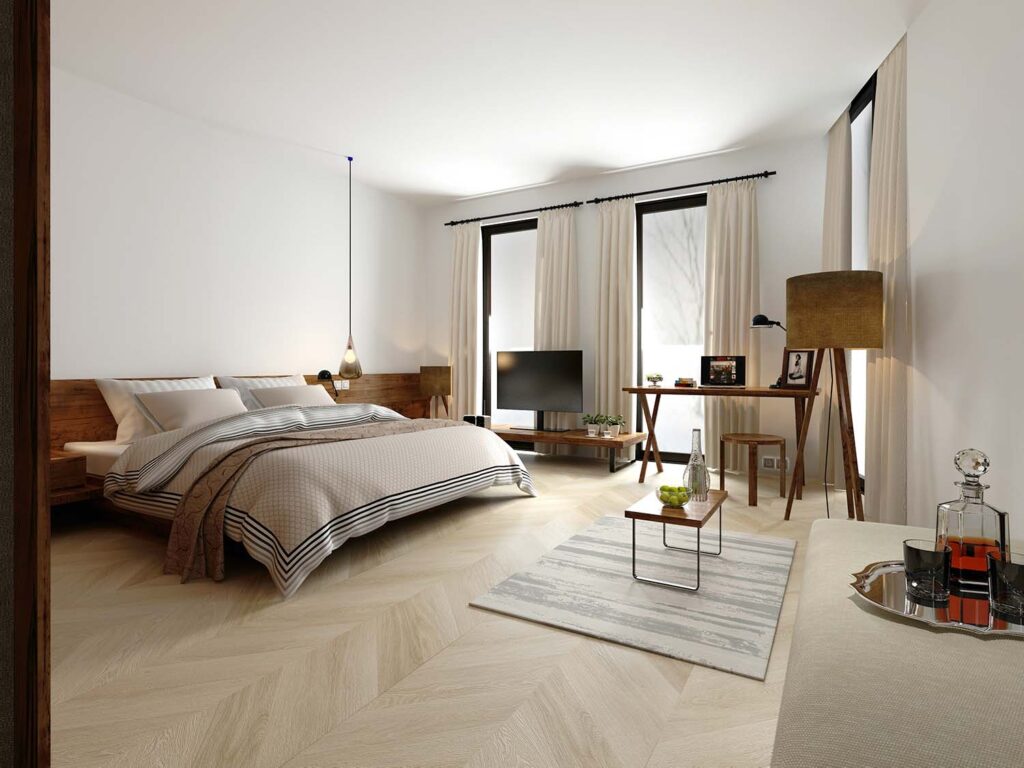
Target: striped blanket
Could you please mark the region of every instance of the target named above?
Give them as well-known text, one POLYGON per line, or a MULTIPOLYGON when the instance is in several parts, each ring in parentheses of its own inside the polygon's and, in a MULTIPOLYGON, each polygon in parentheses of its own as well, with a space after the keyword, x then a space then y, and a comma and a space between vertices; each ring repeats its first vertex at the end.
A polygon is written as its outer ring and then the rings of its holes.
MULTIPOLYGON (((292 596, 307 576, 333 551, 350 538, 368 533, 388 522, 495 485, 515 484, 528 495, 536 495, 529 475, 514 452, 492 432, 469 426, 456 429, 427 429, 346 440, 299 442, 294 447, 266 452, 249 462, 234 482, 223 511, 223 535, 242 543, 252 557, 267 567, 276 585, 285 596, 292 596)), ((184 495, 213 465, 245 444, 268 437, 338 430, 405 419, 390 409, 367 404, 310 407, 284 406, 235 415, 206 424, 151 436, 129 447, 105 477, 105 494, 119 507, 172 519, 184 495)))

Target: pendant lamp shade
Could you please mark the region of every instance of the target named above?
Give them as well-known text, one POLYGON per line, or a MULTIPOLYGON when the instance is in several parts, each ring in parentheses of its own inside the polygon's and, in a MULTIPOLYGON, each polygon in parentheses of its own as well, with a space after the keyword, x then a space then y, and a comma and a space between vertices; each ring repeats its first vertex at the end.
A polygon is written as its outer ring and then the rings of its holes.
POLYGON ((349 192, 348 199, 348 301, 349 323, 347 345, 339 369, 339 376, 343 379, 356 379, 362 377, 362 370, 355 347, 352 334, 352 167, 353 157, 347 157, 349 174, 348 179, 349 192))

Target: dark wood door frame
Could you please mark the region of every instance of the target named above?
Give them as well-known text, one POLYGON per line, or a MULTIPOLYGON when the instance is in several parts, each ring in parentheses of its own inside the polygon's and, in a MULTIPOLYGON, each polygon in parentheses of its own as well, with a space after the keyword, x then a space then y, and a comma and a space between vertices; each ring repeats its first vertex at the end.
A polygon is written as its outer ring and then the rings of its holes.
POLYGON ((14 766, 50 766, 49 572, 49 318, 49 242, 50 0, 14 0, 13 37, 14 142, 13 301, 12 411, 14 452, 13 507, 14 520, 13 599, 14 766))

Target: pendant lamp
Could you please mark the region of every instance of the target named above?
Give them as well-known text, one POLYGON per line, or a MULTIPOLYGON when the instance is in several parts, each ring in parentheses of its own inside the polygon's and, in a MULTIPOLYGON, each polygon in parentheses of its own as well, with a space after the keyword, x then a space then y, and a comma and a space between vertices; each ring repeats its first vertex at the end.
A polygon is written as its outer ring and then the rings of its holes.
POLYGON ((339 376, 343 379, 356 379, 362 377, 362 369, 354 345, 352 333, 352 167, 353 157, 347 157, 349 170, 348 231, 348 264, 349 268, 348 283, 348 305, 349 317, 347 345, 339 369, 339 376))

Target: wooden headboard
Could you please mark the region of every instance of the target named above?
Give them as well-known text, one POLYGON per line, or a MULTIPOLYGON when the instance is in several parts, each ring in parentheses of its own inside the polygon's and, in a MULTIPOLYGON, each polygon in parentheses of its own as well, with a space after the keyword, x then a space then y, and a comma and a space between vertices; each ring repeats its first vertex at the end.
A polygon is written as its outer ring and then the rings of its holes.
MULTIPOLYGON (((112 440, 116 437, 117 425, 93 378, 77 380, 51 380, 50 385, 51 448, 61 449, 65 443, 72 441, 99 441, 112 440)), ((429 416, 431 399, 420 392, 420 373, 416 373, 368 374, 350 382, 350 390, 338 390, 337 403, 372 403, 389 407, 410 418, 421 418, 429 416)), ((318 384, 316 375, 305 375, 308 384, 318 384)), ((329 385, 325 382, 324 387, 330 391, 329 385)))

